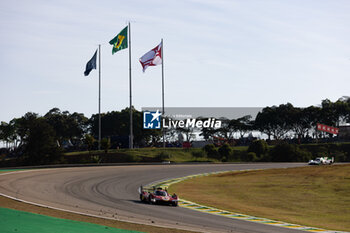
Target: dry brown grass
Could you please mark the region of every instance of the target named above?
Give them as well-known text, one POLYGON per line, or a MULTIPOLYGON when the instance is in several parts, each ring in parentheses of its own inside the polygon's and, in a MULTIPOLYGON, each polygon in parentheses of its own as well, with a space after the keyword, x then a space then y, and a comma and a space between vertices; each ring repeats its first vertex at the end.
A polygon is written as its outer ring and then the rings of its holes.
POLYGON ((323 166, 265 170, 261 171, 235 172, 192 179, 173 185, 170 191, 178 193, 182 198, 196 202, 201 204, 215 207, 226 210, 248 214, 255 216, 285 221, 292 223, 329 229, 350 231, 350 165, 336 165, 334 166, 323 166))

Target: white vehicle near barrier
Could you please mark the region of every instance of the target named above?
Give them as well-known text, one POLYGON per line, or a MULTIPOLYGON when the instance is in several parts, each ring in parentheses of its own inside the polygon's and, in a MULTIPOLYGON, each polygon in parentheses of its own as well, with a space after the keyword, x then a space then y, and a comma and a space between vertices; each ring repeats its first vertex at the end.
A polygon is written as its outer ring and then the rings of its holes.
POLYGON ((311 165, 332 165, 330 164, 334 163, 334 157, 331 158, 327 157, 318 157, 314 160, 310 160, 308 164, 311 165))

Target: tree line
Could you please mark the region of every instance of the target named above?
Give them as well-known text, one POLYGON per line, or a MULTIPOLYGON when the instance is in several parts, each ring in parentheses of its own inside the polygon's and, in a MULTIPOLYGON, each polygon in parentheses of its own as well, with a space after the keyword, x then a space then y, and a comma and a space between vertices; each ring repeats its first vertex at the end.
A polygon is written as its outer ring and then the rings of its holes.
MULTIPOLYGON (((44 160, 51 160, 57 158, 62 151, 69 151, 92 150, 97 148, 98 128, 98 113, 88 118, 81 113, 64 111, 54 107, 43 116, 30 112, 19 118, 15 118, 8 122, 0 122, 0 140, 5 147, 15 151, 17 155, 23 155, 23 157, 33 157, 37 156, 44 160)), ((298 139, 304 142, 316 137, 316 132, 319 138, 332 138, 331 134, 315 131, 316 124, 321 123, 333 126, 350 122, 350 97, 344 97, 334 102, 327 99, 322 101, 320 105, 303 108, 295 107, 289 103, 263 108, 253 120, 251 116, 246 116, 236 119, 222 119, 223 123, 221 129, 204 128, 198 133, 207 140, 224 139, 227 143, 237 138, 244 139, 250 132, 257 131, 266 134, 268 139, 275 140, 298 139)), ((120 148, 128 148, 129 122, 129 108, 118 111, 113 111, 101 114, 102 127, 101 131, 105 147, 120 148)), ((143 129, 143 113, 133 108, 134 136, 134 143, 137 147, 162 146, 162 130, 155 130, 143 129)), ((185 135, 183 141, 194 141, 196 136, 192 129, 172 129, 166 132, 166 138, 169 146, 179 145, 178 134, 185 135)))
POLYGON ((337 127, 342 124, 350 123, 350 97, 344 97, 334 102, 327 99, 322 101, 322 103, 318 106, 312 106, 304 108, 296 107, 289 103, 276 106, 266 107, 261 110, 254 119, 249 115, 236 119, 223 119, 223 126, 219 129, 206 129, 202 130, 201 134, 205 139, 222 138, 229 141, 234 139, 234 135, 238 134, 241 139, 247 136, 250 132, 257 131, 263 134, 267 135, 268 140, 288 140, 295 139, 302 143, 310 142, 317 137, 318 138, 330 138, 334 137, 332 134, 316 131, 317 123, 320 123, 337 127))
POLYGON ((274 146, 269 146, 265 140, 253 140, 248 147, 233 147, 228 144, 224 144, 218 147, 212 144, 205 145, 200 151, 193 151, 192 155, 197 158, 210 158, 226 162, 239 162, 237 161, 246 162, 306 162, 317 157, 334 157, 336 162, 346 162, 350 161, 350 143, 331 143, 309 144, 289 144, 283 141, 274 146))
MULTIPOLYGON (((98 114, 95 114, 88 118, 82 113, 63 111, 57 108, 53 108, 44 115, 41 116, 36 113, 29 112, 19 118, 15 118, 8 122, 1 122, 0 127, 0 139, 7 147, 18 148, 26 145, 33 136, 34 127, 41 128, 49 133, 49 138, 53 141, 60 147, 89 146, 84 144, 85 139, 91 136, 95 139, 98 137, 98 114)), ((125 145, 121 145, 129 135, 129 109, 127 108, 120 111, 114 111, 101 114, 101 128, 102 138, 116 138, 120 141, 120 145, 125 147, 125 145)), ((160 137, 160 132, 153 130, 144 130, 142 124, 142 112, 133 109, 134 131, 134 139, 136 143, 141 146, 146 146, 146 142, 158 141, 160 137)), ((42 139, 37 134, 37 140, 42 139)))

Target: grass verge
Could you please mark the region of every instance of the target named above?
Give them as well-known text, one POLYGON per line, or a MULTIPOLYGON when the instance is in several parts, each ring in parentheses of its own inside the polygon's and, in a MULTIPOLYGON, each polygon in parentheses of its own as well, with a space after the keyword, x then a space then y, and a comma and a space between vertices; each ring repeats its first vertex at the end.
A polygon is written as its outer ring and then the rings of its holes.
POLYGON ((338 165, 334 166, 326 166, 308 167, 241 172, 235 172, 191 179, 185 181, 171 186, 170 191, 178 193, 183 198, 201 204, 214 207, 225 210, 247 214, 259 217, 264 217, 277 220, 304 225, 336 230, 350 231, 350 165, 338 165))
POLYGON ((32 205, 17 201, 1 196, 0 197, 0 207, 29 212, 58 218, 78 221, 92 223, 115 228, 138 231, 142 232, 157 233, 169 232, 172 233, 184 233, 189 231, 185 231, 174 229, 164 228, 146 225, 130 223, 115 220, 111 220, 105 219, 86 216, 67 212, 46 208, 32 205))
POLYGON ((20 211, 7 208, 0 208, 0 224, 2 228, 0 232, 7 233, 17 232, 26 233, 31 233, 35 232, 46 233, 63 233, 61 232, 80 233, 82 232, 87 233, 142 233, 138 231, 122 230, 124 229, 113 228, 101 225, 83 222, 51 217, 49 216, 36 214, 28 212, 20 211))
POLYGON ((94 151, 70 152, 64 154, 64 159, 69 163, 74 159, 79 161, 83 161, 88 159, 94 155, 98 156, 102 159, 101 162, 153 162, 170 161, 178 163, 185 162, 219 162, 218 160, 210 158, 204 157, 198 158, 193 156, 193 152, 203 151, 201 148, 191 148, 187 149, 181 148, 142 148, 138 149, 127 149, 109 150, 107 154, 102 151, 94 151))

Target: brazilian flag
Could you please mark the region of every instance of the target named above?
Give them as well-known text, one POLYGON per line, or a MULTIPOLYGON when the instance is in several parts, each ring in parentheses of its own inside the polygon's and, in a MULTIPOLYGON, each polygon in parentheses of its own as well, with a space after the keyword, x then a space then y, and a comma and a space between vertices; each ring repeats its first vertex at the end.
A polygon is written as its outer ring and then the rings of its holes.
POLYGON ((128 32, 128 26, 126 26, 120 33, 109 42, 112 46, 113 44, 112 54, 113 54, 123 49, 128 48, 127 36, 128 32))

